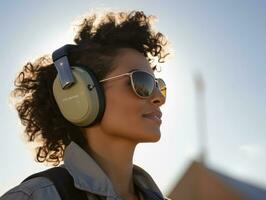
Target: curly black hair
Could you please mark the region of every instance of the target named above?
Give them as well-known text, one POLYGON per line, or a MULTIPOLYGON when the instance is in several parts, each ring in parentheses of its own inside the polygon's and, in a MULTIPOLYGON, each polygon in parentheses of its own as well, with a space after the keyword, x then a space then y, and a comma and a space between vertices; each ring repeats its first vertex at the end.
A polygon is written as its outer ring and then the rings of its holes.
MULTIPOLYGON (((50 55, 44 55, 33 62, 29 62, 24 65, 22 70, 16 78, 14 83, 15 87, 11 95, 17 102, 15 105, 22 123, 25 127, 24 132, 29 142, 35 141, 40 143, 36 150, 36 160, 39 162, 47 162, 57 166, 63 159, 65 147, 73 140, 83 148, 85 148, 87 144, 80 128, 66 120, 60 112, 53 95, 52 88, 53 82, 56 76, 57 72, 50 55)), ((147 16, 141 11, 124 12, 107 12, 102 18, 95 14, 84 17, 82 21, 78 26, 78 30, 74 39, 77 46, 69 56, 69 61, 71 65, 76 65, 89 66, 98 79, 102 79, 111 72, 115 57, 119 54, 119 50, 123 48, 130 48, 135 49, 144 55, 148 60, 151 65, 154 57, 158 58, 159 63, 165 62, 164 58, 168 55, 167 40, 164 35, 151 29, 151 23, 155 17, 147 16)), ((150 65, 155 69, 157 67, 150 65)))

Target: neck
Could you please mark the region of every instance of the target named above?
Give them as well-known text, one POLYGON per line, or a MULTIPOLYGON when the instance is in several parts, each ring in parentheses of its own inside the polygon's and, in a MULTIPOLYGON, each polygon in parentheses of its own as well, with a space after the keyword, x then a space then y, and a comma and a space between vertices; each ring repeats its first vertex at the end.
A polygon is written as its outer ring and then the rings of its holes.
POLYGON ((88 150, 90 154, 95 160, 106 174, 111 181, 113 185, 115 192, 123 199, 135 199, 135 195, 136 191, 134 190, 133 173, 133 157, 136 144, 131 141, 111 135, 105 134, 98 130, 94 131, 90 130, 90 132, 86 131, 86 135, 88 146, 88 150))

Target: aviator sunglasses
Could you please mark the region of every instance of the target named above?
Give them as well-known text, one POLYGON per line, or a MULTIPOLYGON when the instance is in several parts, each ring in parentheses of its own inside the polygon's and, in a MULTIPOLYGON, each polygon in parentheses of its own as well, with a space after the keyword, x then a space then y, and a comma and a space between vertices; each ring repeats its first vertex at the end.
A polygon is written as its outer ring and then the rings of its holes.
POLYGON ((134 71, 122 74, 112 77, 100 80, 99 83, 111 80, 125 76, 129 76, 130 78, 132 88, 136 95, 141 98, 147 98, 151 96, 155 87, 157 87, 165 98, 166 96, 166 85, 164 81, 160 78, 156 78, 151 74, 147 72, 143 71, 136 70, 134 71))

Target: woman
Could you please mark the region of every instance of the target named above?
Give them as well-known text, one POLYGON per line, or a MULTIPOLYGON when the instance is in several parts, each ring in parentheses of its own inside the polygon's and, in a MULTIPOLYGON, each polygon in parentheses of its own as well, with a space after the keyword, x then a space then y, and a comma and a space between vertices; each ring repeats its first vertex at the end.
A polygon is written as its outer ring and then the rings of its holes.
MULTIPOLYGON (((165 102, 166 87, 161 79, 156 79, 153 72, 157 67, 152 65, 153 57, 157 57, 160 62, 164 62, 164 58, 168 53, 166 47, 166 39, 160 32, 156 32, 151 29, 152 16, 147 16, 142 12, 135 11, 129 12, 107 13, 100 19, 96 14, 84 18, 74 39, 75 45, 69 45, 59 49, 53 53, 53 59, 49 56, 44 56, 38 59, 33 63, 27 63, 15 81, 14 97, 20 100, 16 106, 20 119, 25 127, 25 133, 30 141, 39 142, 39 146, 36 150, 36 157, 38 162, 48 162, 58 166, 61 161, 65 161, 61 167, 66 169, 74 180, 74 187, 86 193, 87 199, 128 200, 152 199, 145 191, 150 191, 159 199, 164 199, 159 189, 148 173, 139 167, 134 165, 132 161, 136 144, 144 142, 157 142, 160 138, 161 113, 160 108, 165 102), (69 95, 69 91, 74 91, 73 95, 69 95), (82 83, 82 87, 76 86, 82 83)), ((51 199, 61 199, 57 189, 52 181, 44 177, 36 177, 25 181, 2 196, 0 200, 19 199, 32 199, 36 200, 51 199)))

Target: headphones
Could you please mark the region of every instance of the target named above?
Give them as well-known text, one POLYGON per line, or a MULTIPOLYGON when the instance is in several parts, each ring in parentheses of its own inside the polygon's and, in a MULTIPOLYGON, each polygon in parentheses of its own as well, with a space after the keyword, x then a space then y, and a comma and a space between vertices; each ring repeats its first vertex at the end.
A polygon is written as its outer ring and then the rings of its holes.
POLYGON ((87 127, 96 123, 100 121, 104 113, 105 107, 105 98, 103 90, 96 77, 92 71, 88 67, 78 66, 70 66, 68 59, 69 50, 78 46, 68 44, 53 52, 52 57, 55 66, 58 72, 53 84, 53 94, 60 111, 65 118, 73 124, 82 127, 87 127))

